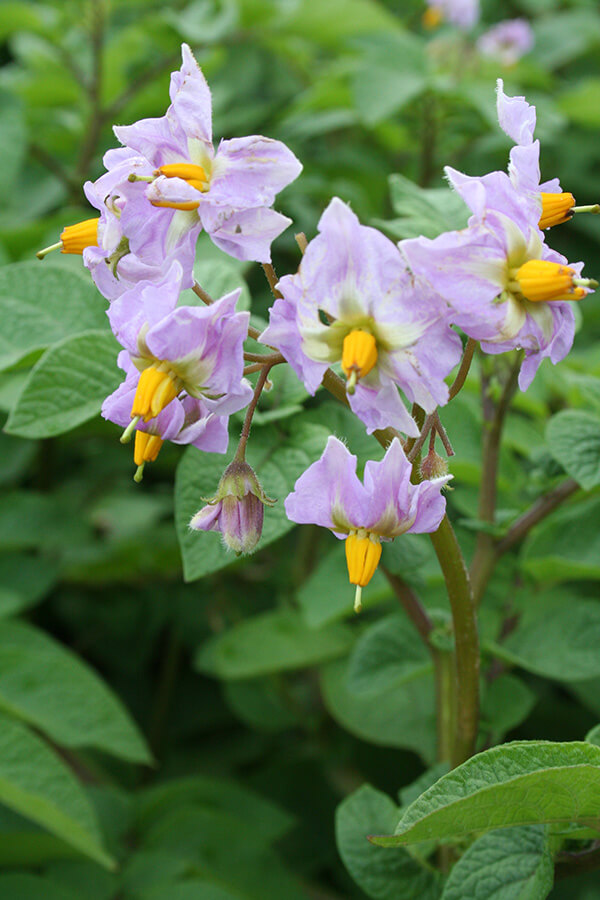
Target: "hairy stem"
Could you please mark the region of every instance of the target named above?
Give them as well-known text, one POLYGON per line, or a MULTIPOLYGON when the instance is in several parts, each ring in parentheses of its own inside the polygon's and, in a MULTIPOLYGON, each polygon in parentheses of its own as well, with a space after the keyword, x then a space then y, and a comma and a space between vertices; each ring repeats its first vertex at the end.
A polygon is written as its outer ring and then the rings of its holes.
POLYGON ((449 390, 449 400, 452 400, 460 391, 464 385, 472 362, 477 343, 474 339, 469 338, 465 347, 460 367, 456 377, 449 390))
MULTIPOLYGON (((494 407, 489 398, 489 382, 485 377, 482 381, 484 420, 483 463, 478 515, 481 522, 494 525, 497 491, 497 479, 501 439, 504 422, 516 389, 521 360, 520 354, 506 381, 498 404, 494 407)), ((478 605, 481 600, 494 565, 494 538, 492 534, 481 530, 477 536, 476 547, 471 566, 471 580, 475 604, 478 605)))
POLYGON ((273 362, 268 362, 261 367, 261 371, 256 383, 253 396, 247 409, 235 457, 237 461, 245 461, 245 451, 251 428, 252 420, 255 411, 261 394, 266 383, 270 370, 275 363, 273 362))
POLYGON ((495 545, 495 555, 497 559, 527 535, 530 530, 579 489, 578 483, 574 479, 570 478, 560 484, 547 494, 541 497, 524 513, 515 521, 505 536, 495 545))

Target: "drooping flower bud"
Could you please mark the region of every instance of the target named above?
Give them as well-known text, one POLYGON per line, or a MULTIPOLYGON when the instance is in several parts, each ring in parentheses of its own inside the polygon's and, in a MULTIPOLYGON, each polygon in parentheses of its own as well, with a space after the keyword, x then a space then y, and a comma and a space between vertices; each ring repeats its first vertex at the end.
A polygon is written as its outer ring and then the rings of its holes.
POLYGON ((447 461, 432 449, 421 462, 420 473, 423 480, 430 480, 447 476, 448 474, 448 465, 447 461))
POLYGON ((268 498, 252 468, 244 461, 234 460, 223 473, 215 496, 207 501, 207 505, 194 515, 190 522, 190 527, 197 530, 220 531, 225 545, 238 555, 251 553, 257 545, 262 533, 264 513, 264 505, 273 505, 275 501, 268 498))

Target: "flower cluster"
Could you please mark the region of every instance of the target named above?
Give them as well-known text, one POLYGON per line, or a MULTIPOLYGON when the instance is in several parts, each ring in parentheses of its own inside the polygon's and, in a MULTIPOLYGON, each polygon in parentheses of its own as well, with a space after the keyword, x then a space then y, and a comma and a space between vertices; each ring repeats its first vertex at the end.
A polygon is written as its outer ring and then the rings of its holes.
MULTIPOLYGON (((217 247, 238 259, 270 263, 271 243, 291 221, 272 208, 277 193, 299 175, 301 165, 285 144, 258 135, 212 143, 210 90, 188 46, 182 45, 183 67, 171 76, 170 105, 165 116, 114 128, 122 147, 105 154, 106 173, 85 187, 86 196, 99 215, 64 229, 56 248, 81 255, 101 293, 110 301, 107 318, 122 348, 117 362, 125 374, 121 385, 105 400, 101 413, 122 428, 123 444, 134 438, 135 480, 140 481, 146 464, 155 460, 165 439, 220 454, 227 452, 229 415, 248 406, 239 447, 213 498, 191 520, 192 529, 221 531, 226 545, 237 553, 252 552, 261 535, 265 505, 272 504, 244 458, 252 417, 271 366, 286 360, 313 396, 327 375, 369 433, 391 428, 384 460, 366 464, 363 485, 356 476, 356 459, 337 438, 331 437, 321 458, 300 477, 284 505, 292 522, 319 524, 345 540, 350 581, 356 586, 356 606, 381 557, 381 543, 404 533, 437 530, 446 509, 442 489, 450 478, 431 441, 430 453, 420 469, 407 459, 399 432, 422 442, 425 438, 413 414, 415 407, 432 422, 451 395, 446 380, 463 355, 457 327, 492 355, 520 347, 525 351, 519 382, 526 389, 542 359, 562 360, 573 342, 574 322, 571 301, 581 300, 597 283, 581 277, 581 263, 570 264, 546 244, 543 229, 567 220, 580 209, 556 181, 540 184, 539 142, 534 140, 535 110, 522 97, 508 98, 498 82, 498 116, 501 127, 513 140, 508 170, 471 178, 447 167, 447 178, 473 213, 467 228, 429 240, 421 237, 396 244, 375 229, 362 224, 347 204, 334 197, 320 218, 317 235, 307 245, 297 272, 279 279, 268 325, 258 340, 280 353, 244 356, 244 342, 249 332, 249 313, 236 311, 239 289, 213 302, 192 279, 197 237, 204 230, 217 247), (192 286, 206 306, 180 305, 181 291, 192 286), (245 359, 261 360, 247 371, 262 369, 254 391, 245 376, 245 359)), ((436 2, 429 6, 465 29, 477 19, 478 4, 436 2)))

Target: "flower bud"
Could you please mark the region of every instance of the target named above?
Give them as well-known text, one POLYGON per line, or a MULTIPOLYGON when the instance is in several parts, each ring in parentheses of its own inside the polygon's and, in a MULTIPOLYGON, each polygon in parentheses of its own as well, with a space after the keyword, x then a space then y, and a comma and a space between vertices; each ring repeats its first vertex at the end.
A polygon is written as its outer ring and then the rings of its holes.
POLYGON ((420 473, 423 480, 432 480, 438 478, 443 477, 448 475, 448 462, 432 449, 422 461, 420 468, 420 473))
POLYGON ((194 515, 190 523, 190 527, 199 530, 207 530, 220 531, 225 545, 239 555, 250 553, 254 550, 262 534, 264 511, 264 505, 273 505, 274 501, 267 497, 251 467, 245 462, 234 460, 223 473, 215 497, 207 500, 207 505, 194 515))

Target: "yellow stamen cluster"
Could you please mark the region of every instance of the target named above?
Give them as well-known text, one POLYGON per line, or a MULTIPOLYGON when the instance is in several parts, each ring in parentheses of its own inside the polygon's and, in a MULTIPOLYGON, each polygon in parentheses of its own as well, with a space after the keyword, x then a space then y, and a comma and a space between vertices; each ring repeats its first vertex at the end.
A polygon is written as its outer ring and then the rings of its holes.
POLYGON ((369 332, 356 329, 347 334, 343 341, 342 358, 342 368, 347 377, 347 392, 353 394, 358 380, 368 374, 376 365, 378 357, 376 338, 369 332))
POLYGON ((541 192, 540 194, 542 201, 542 213, 539 223, 539 229, 545 229, 565 222, 572 218, 572 211, 575 205, 575 198, 571 192, 553 193, 541 192))
POLYGON ((357 613, 361 608, 361 597, 362 587, 366 586, 373 576, 379 563, 382 551, 380 540, 378 536, 363 529, 350 533, 345 542, 346 558, 350 583, 356 585, 356 592, 354 608, 357 613))
MULTIPOLYGON (((204 168, 199 165, 188 163, 176 163, 163 165, 156 170, 156 175, 162 175, 169 178, 176 177, 186 181, 190 186, 203 193, 209 190, 209 186, 208 179, 204 168)), ((167 208, 172 208, 182 210, 192 210, 198 208, 200 202, 194 201, 183 201, 179 203, 168 201, 155 201, 151 204, 156 207, 167 208)))
POLYGON ((509 285, 510 289, 519 293, 531 302, 580 300, 586 293, 583 287, 577 285, 582 282, 589 283, 584 279, 578 279, 574 270, 568 266, 545 260, 530 260, 511 273, 513 279, 509 285))
POLYGON ((91 246, 98 246, 98 229, 99 217, 83 221, 71 226, 67 226, 62 232, 60 236, 61 245, 61 252, 68 254, 82 254, 84 249, 91 246))
POLYGON ((167 367, 164 362, 156 366, 150 366, 141 373, 133 403, 131 413, 132 419, 138 417, 147 422, 158 415, 180 392, 182 388, 181 380, 171 371, 167 367))
POLYGON ((425 28, 430 30, 434 29, 440 25, 443 19, 443 11, 438 7, 428 7, 423 14, 422 19, 422 23, 425 28))
POLYGON ((138 466, 142 466, 147 462, 154 462, 159 454, 163 441, 160 436, 137 430, 136 433, 134 448, 134 463, 138 466))

